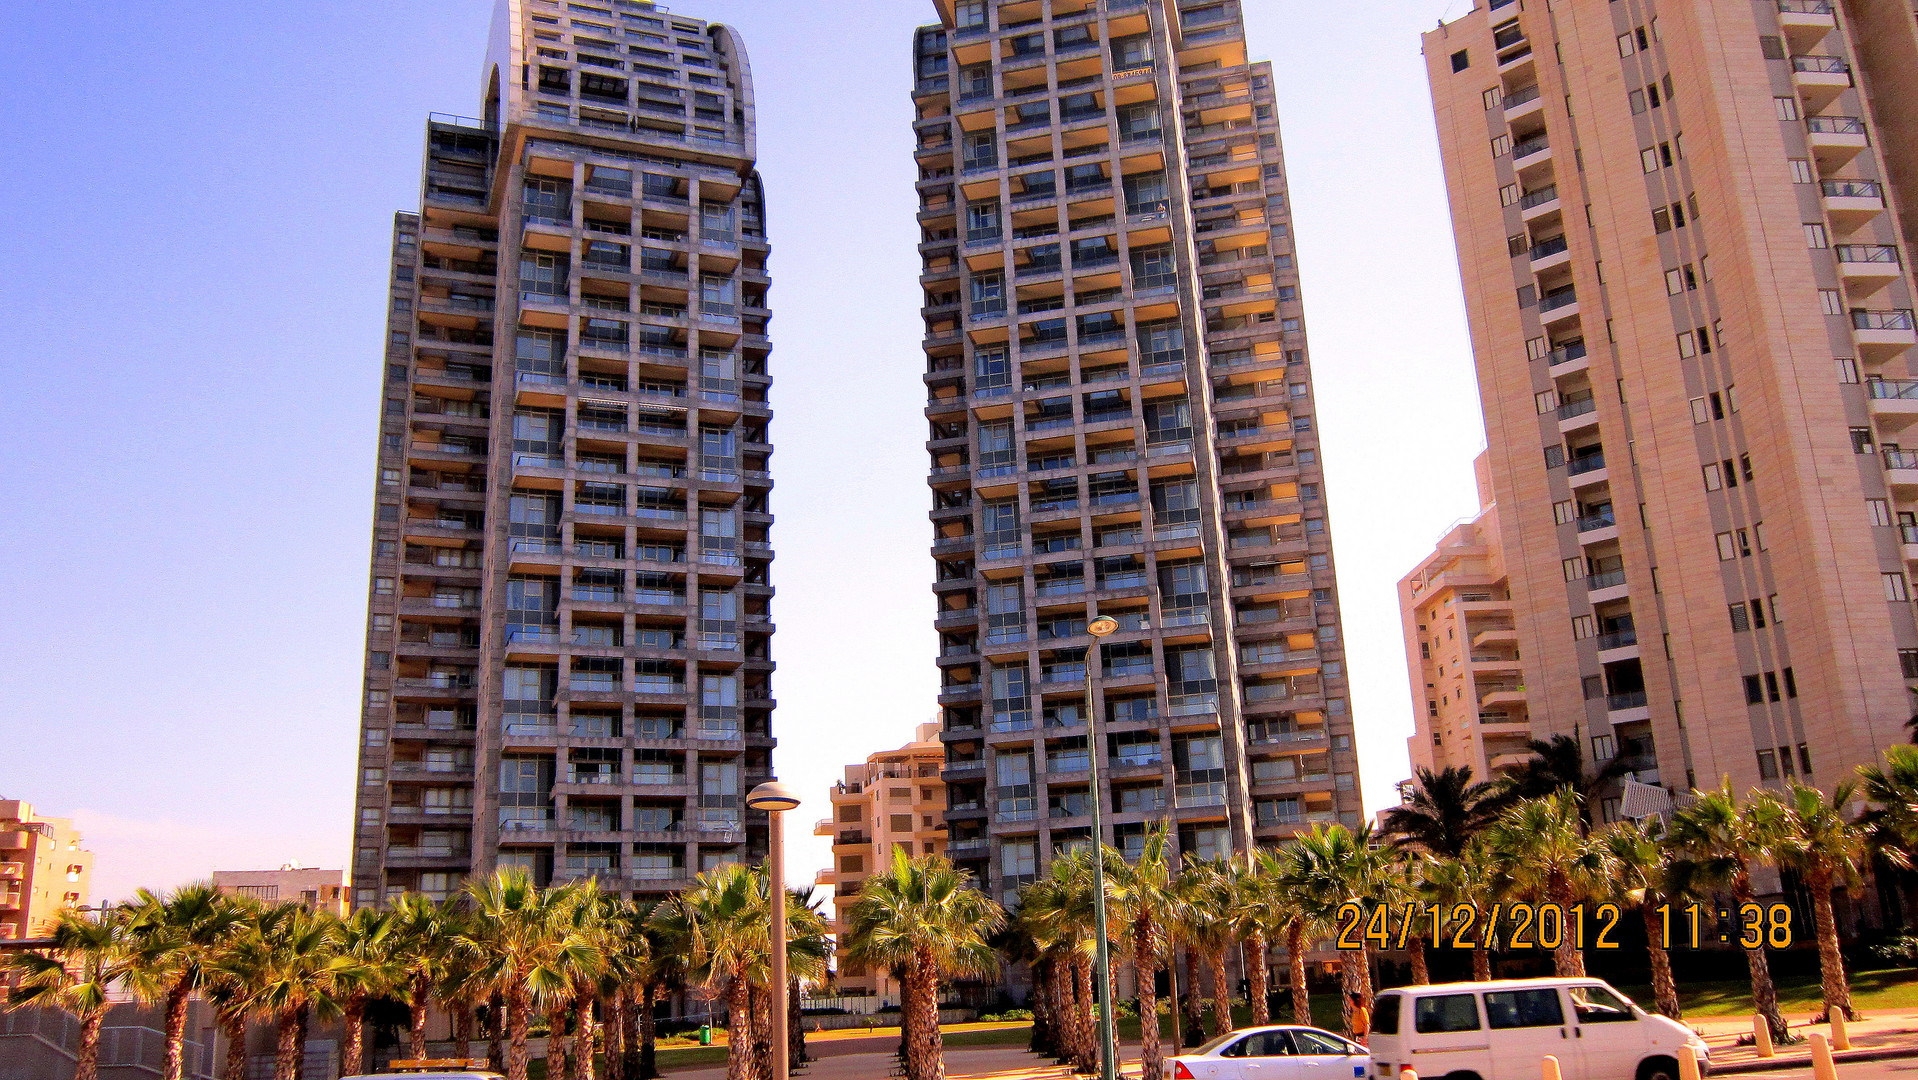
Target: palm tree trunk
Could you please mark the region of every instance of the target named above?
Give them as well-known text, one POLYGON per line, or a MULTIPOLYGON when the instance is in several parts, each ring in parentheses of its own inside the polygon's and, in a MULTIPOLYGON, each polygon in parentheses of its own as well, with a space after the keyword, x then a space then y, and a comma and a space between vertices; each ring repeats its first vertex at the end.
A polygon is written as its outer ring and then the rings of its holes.
MULTIPOLYGON (((222 1010, 218 1018, 227 1044, 221 1076, 221 1080, 247 1080, 248 1060, 246 1041, 247 1029, 246 1018, 243 1012, 222 1010)), ((349 1062, 350 1072, 357 1073, 363 1070, 358 1063, 349 1062)))
POLYGON ((1294 919, 1288 923, 1286 930, 1286 944, 1291 985, 1290 994, 1293 1012, 1293 1023, 1299 1025, 1310 1025, 1312 1021, 1309 998, 1304 937, 1304 924, 1302 920, 1294 919))
POLYGON ((620 994, 624 1005, 621 1010, 622 1080, 641 1080, 643 1074, 640 1058, 640 1020, 639 1011, 642 1006, 640 994, 631 986, 624 986, 620 994))
POLYGON ((593 1007, 595 996, 592 988, 582 987, 575 992, 574 1009, 575 1034, 572 1055, 574 1080, 594 1080, 595 1029, 593 1007))
POLYGON ((1055 1046, 1051 1029, 1049 1001, 1050 997, 1049 986, 1050 977, 1047 971, 1047 961, 1042 959, 1032 962, 1030 969, 1032 989, 1027 1003, 1034 1017, 1028 1049, 1030 1053, 1055 1057, 1055 1046))
POLYGON ((1187 1020, 1186 1031, 1196 1034, 1203 1031, 1204 997, 1199 973, 1200 963, 1196 949, 1189 947, 1184 952, 1185 991, 1184 1008, 1187 1020))
POLYGON ((496 1072, 504 1073, 506 1065, 504 1043, 509 1024, 504 999, 500 993, 495 992, 491 995, 488 1010, 488 1064, 490 1069, 496 1072))
POLYGON ((507 1047, 505 1061, 507 1080, 527 1080, 530 1054, 526 1043, 531 1022, 532 1006, 528 990, 522 981, 515 979, 509 986, 504 998, 507 1032, 507 1047))
POLYGON ((789 1064, 802 1065, 810 1060, 806 1045, 799 981, 795 975, 788 980, 787 1036, 789 1064))
POLYGON ((409 1038, 409 1058, 416 1060, 427 1059, 426 1030, 430 997, 430 982, 423 976, 416 976, 411 984, 409 1000, 410 1017, 409 1038))
POLYGON ((604 1059, 604 1071, 606 1080, 625 1080, 624 1062, 626 995, 625 989, 621 986, 603 997, 601 1002, 604 1018, 602 1038, 605 1046, 604 1059))
POLYGON ((1847 1020, 1857 1020, 1857 1015, 1852 1005, 1831 898, 1833 875, 1832 871, 1820 869, 1807 876, 1812 895, 1820 965, 1822 998, 1825 1006, 1824 1022, 1828 1022, 1833 1009, 1839 1010, 1847 1020))
POLYGON ((97 1080, 100 1032, 106 1011, 105 1005, 87 1010, 82 1014, 73 1080, 97 1080))
POLYGON ((760 1080, 772 1080, 770 1044, 772 1036, 769 989, 756 984, 749 984, 749 995, 752 1029, 752 1074, 760 1080))
POLYGON ((1341 1016, 1345 1031, 1353 1035, 1354 1011, 1352 995, 1358 994, 1361 1002, 1368 1000, 1367 987, 1369 980, 1369 949, 1359 951, 1340 952, 1341 981, 1341 1016))
POLYGON ((1683 1020, 1669 954, 1660 944, 1662 928, 1655 906, 1651 903, 1652 895, 1649 890, 1639 907, 1647 938, 1651 972, 1651 980, 1656 1010, 1662 1015, 1675 1020, 1683 1020))
POLYGON ((300 1005, 296 1018, 296 1060, 297 1064, 294 1079, 297 1080, 305 1062, 312 1008, 309 1003, 300 1005))
POLYGON ((1488 948, 1481 942, 1475 942, 1472 951, 1472 958, 1474 977, 1474 981, 1488 981, 1492 979, 1491 957, 1488 948))
MULTIPOLYGON (((1560 925, 1560 945, 1554 952, 1555 975, 1562 977, 1583 977, 1586 973, 1582 951, 1578 946, 1578 938, 1572 927, 1560 925)), ((1560 912, 1570 912, 1577 902, 1569 881, 1562 872, 1555 871, 1550 875, 1548 897, 1560 912)))
POLYGON ((1232 1030, 1230 987, 1227 981, 1226 966, 1226 946, 1221 944, 1205 949, 1205 962, 1213 1000, 1213 1023, 1212 1034, 1216 1037, 1232 1030))
POLYGON ((363 1074, 364 1070, 365 1049, 364 1044, 364 1015, 367 998, 363 995, 355 994, 344 1002, 342 1022, 345 1046, 340 1064, 341 1077, 363 1074))
POLYGON ((1255 1026, 1262 1026, 1270 1023, 1268 943, 1263 930, 1254 929, 1246 938, 1242 956, 1247 979, 1251 1023, 1255 1026))
POLYGON ((1425 943, 1422 937, 1414 934, 1410 938, 1408 949, 1413 985, 1429 985, 1430 979, 1425 943))
POLYGON ((1098 1070, 1092 1014, 1094 998, 1092 978, 1092 962, 1089 957, 1075 953, 1072 960, 1072 971, 1074 986, 1075 1067, 1078 1071, 1090 1074, 1098 1070))
POLYGON ((1156 979, 1158 968, 1154 927, 1148 916, 1134 921, 1133 966, 1135 974, 1135 989, 1141 1028, 1141 1080, 1162 1080, 1163 1062, 1157 1010, 1156 979))
POLYGON ((642 985, 639 1006, 639 1051, 638 1080, 655 1080, 660 1076, 656 1060, 656 1032, 655 1001, 658 987, 655 983, 649 981, 642 985))
POLYGON ((939 989, 938 970, 928 950, 921 949, 909 964, 908 975, 917 985, 915 1006, 919 1019, 913 1038, 919 1045, 917 1069, 912 1075, 914 1080, 944 1080, 943 1043, 939 1027, 938 1006, 939 989))
POLYGON ((457 1058, 469 1058, 471 1050, 471 1045, 474 1039, 476 1020, 476 1009, 473 1001, 465 1000, 451 1006, 456 1051, 453 1056, 457 1058))
MULTIPOLYGON (((1745 951, 1755 1009, 1765 1019, 1774 1043, 1785 1043, 1789 1037, 1787 1026, 1779 1010, 1776 987, 1770 973, 1766 952, 1761 941, 1760 948, 1745 951)), ((1748 871, 1741 868, 1733 880, 1733 890, 1738 909, 1742 910, 1746 904, 1755 902, 1748 871)))
POLYGON ((282 1010, 277 1019, 277 1032, 275 1070, 275 1080, 299 1080, 301 1060, 299 1045, 299 1020, 296 1012, 282 1010))
POLYGON ((727 982, 728 1032, 727 1080, 750 1080, 752 1073, 750 997, 744 973, 736 973, 727 982))
POLYGON ((181 979, 170 988, 165 998, 164 1025, 164 1037, 165 1047, 162 1080, 183 1080, 184 1039, 188 1005, 192 988, 186 979, 181 979))
POLYGON ((1074 1000, 1069 959, 1061 957, 1048 961, 1047 974, 1049 1001, 1049 1020, 1052 1030, 1053 1057, 1062 1065, 1074 1061, 1077 1051, 1076 1004, 1074 1000))
POLYGON ((568 1059, 566 1039, 564 1035, 567 1012, 566 1003, 555 1001, 547 1004, 547 1021, 548 1033, 545 1058, 546 1068, 545 1074, 548 1080, 563 1080, 567 1074, 568 1059))

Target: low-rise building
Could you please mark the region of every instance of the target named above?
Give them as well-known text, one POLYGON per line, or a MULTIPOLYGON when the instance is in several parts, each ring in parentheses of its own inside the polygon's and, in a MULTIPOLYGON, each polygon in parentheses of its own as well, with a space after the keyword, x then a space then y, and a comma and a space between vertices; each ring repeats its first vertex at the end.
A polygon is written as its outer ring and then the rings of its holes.
POLYGON ((833 837, 831 867, 819 873, 816 884, 834 889, 833 913, 839 993, 854 997, 887 996, 896 990, 885 973, 869 971, 847 958, 845 940, 846 916, 866 876, 889 861, 897 848, 911 855, 946 853, 945 787, 941 772, 946 760, 937 722, 918 726, 914 741, 898 749, 871 755, 865 763, 846 767, 843 780, 831 788, 832 816, 815 824, 815 835, 833 837))
POLYGON ((212 877, 213 885, 225 894, 258 900, 267 904, 297 902, 311 910, 326 910, 343 917, 350 913, 352 888, 345 869, 302 868, 288 864, 277 869, 257 870, 216 871, 212 877))
POLYGON ((93 853, 82 848, 82 839, 69 819, 40 816, 29 802, 0 798, 0 938, 33 938, 61 907, 86 905, 89 901, 93 853))

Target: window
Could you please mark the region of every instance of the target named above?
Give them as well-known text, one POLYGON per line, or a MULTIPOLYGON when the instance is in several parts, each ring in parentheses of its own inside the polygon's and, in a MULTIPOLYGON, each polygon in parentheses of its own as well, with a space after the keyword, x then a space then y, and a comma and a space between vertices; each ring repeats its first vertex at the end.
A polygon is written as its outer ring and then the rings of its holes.
POLYGON ((1763 681, 1760 675, 1745 675, 1743 680, 1747 705, 1755 705, 1764 703, 1763 681))
POLYGON ((1496 158, 1512 153, 1512 140, 1509 134, 1501 134, 1490 141, 1491 155, 1496 158))
POLYGON ((1809 161, 1804 159, 1790 159, 1789 164, 1793 182, 1799 184, 1808 184, 1814 182, 1815 178, 1809 161))
POLYGON ((1628 1003, 1609 990, 1601 986, 1575 986, 1567 989, 1577 1021, 1585 1024, 1623 1022, 1636 1022, 1638 1018, 1628 1003))
POLYGON ((1898 655, 1902 676, 1906 679, 1918 679, 1918 649, 1899 649, 1898 655))
POLYGON ((1874 448, 1872 430, 1868 427, 1854 427, 1849 429, 1854 452, 1858 454, 1871 454, 1874 448))
POLYGON ((1611 735, 1596 735, 1591 738, 1593 753, 1593 762, 1602 763, 1612 760, 1617 754, 1615 737, 1611 735))
POLYGON ((1596 636, 1596 626, 1594 618, 1589 615, 1573 616, 1572 623, 1572 635, 1575 640, 1584 640, 1596 636))
POLYGON ((1725 486, 1722 467, 1720 463, 1709 463, 1702 467, 1705 491, 1718 491, 1725 486))
POLYGON ((1455 73, 1466 70, 1470 66, 1469 50, 1460 50, 1451 54, 1450 59, 1452 70, 1455 73))
POLYGON ((1738 557, 1738 552, 1733 533, 1728 531, 1716 534, 1717 551, 1721 561, 1728 561, 1738 557))
POLYGON ((1759 772, 1761 779, 1777 779, 1778 773, 1775 756, 1773 750, 1759 750, 1756 755, 1759 772))
POLYGON ((1751 628, 1747 607, 1744 602, 1737 602, 1729 605, 1730 621, 1734 632, 1742 632, 1751 628))
POLYGON ((1889 572, 1882 575, 1885 598, 1888 602, 1904 602, 1910 599, 1907 579, 1903 572, 1889 572))
POLYGON ((1415 1031, 1420 1034, 1471 1031, 1480 1029, 1476 995, 1467 993, 1426 996, 1415 999, 1415 1031))
POLYGON ((1830 246, 1826 227, 1819 223, 1805 223, 1803 227, 1808 248, 1813 249, 1824 249, 1830 246))
POLYGON ((1884 499, 1867 499, 1868 512, 1873 526, 1889 527, 1892 523, 1888 500, 1884 499))
POLYGON ((1856 384, 1860 382, 1860 375, 1858 366, 1854 358, 1840 357, 1836 359, 1840 382, 1844 384, 1856 384))
POLYGON ((1801 119, 1798 101, 1795 97, 1786 96, 1774 98, 1777 118, 1782 121, 1796 121, 1801 119))
POLYGON ((1683 292, 1697 290, 1697 279, 1692 266, 1688 263, 1677 267, 1666 271, 1665 277, 1668 295, 1677 295, 1683 292))
MULTIPOLYGON (((1846 311, 1841 293, 1835 289, 1820 289, 1819 294, 1822 312, 1826 315, 1844 315, 1846 311)), ((1856 378, 1841 380, 1848 382, 1856 382, 1856 378)))
POLYGON ((1549 988, 1485 993, 1484 998, 1487 1026, 1492 1029, 1557 1026, 1564 1022, 1562 1008, 1556 990, 1549 988))

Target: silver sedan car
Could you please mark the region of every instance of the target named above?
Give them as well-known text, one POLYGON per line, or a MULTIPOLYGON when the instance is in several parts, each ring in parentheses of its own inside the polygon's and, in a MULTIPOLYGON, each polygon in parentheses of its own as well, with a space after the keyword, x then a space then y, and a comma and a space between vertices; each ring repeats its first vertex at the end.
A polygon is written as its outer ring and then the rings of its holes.
POLYGON ((1186 1054, 1169 1058, 1170 1080, 1364 1080, 1369 1069, 1369 1054, 1366 1048, 1338 1035, 1311 1027, 1283 1025, 1239 1029, 1220 1036, 1186 1054))

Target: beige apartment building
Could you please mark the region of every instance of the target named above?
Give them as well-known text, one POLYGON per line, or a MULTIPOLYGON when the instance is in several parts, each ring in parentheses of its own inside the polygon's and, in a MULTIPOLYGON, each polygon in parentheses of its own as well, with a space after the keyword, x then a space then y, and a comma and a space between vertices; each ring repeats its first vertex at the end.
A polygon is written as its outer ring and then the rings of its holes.
POLYGON ((1901 447, 1918 412, 1907 213, 1918 212, 1918 30, 1910 4, 1876 0, 1483 0, 1471 13, 1424 36, 1488 431, 1491 476, 1531 726, 1541 736, 1575 734, 1593 759, 1619 755, 1640 781, 1679 790, 1728 778, 1739 789, 1801 777, 1829 786, 1904 737, 1918 661, 1909 559, 1918 558, 1918 453, 1901 447))
POLYGON ((888 865, 896 849, 912 856, 944 853, 946 846, 946 795, 942 771, 945 755, 937 723, 919 725, 913 741, 897 749, 871 755, 863 764, 846 766, 843 778, 829 791, 833 815, 816 823, 813 834, 832 837, 832 865, 817 875, 816 884, 833 888, 833 931, 836 942, 837 989, 843 996, 896 996, 896 987, 886 972, 866 969, 846 958, 847 913, 867 875, 888 865))
POLYGON ((1489 779, 1529 758, 1530 727, 1512 595, 1500 544, 1498 510, 1491 496, 1489 455, 1481 454, 1474 463, 1481 507, 1476 517, 1451 527, 1425 559, 1399 582, 1400 605, 1418 720, 1407 747, 1413 769, 1469 768, 1477 780, 1489 779))
POLYGON ((1054 852, 1090 841, 1089 764, 1100 754, 1107 842, 1134 851, 1154 822, 1173 821, 1179 850, 1205 857, 1277 842, 1316 822, 1359 822, 1360 806, 1315 410, 1270 64, 1249 61, 1238 3, 1152 0, 936 0, 939 23, 917 32, 915 108, 936 606, 951 854, 1005 901, 1043 872, 1054 852), (1087 624, 1095 615, 1117 618, 1119 630, 1088 652, 1087 624))
POLYGON ((90 901, 90 880, 94 853, 83 848, 83 840, 69 819, 48 817, 37 813, 29 802, 0 798, 0 938, 19 939, 36 937, 60 908, 86 906, 90 901))
POLYGON ((429 117, 420 211, 396 217, 377 469, 353 889, 355 903, 375 904, 408 890, 447 897, 467 875, 517 864, 543 882, 591 877, 622 894, 680 889, 701 869, 763 853, 765 820, 745 812, 743 794, 769 775, 772 746, 767 260, 751 73, 735 31, 640 0, 499 0, 483 80, 481 118, 429 117))
POLYGON ((214 871, 211 883, 223 893, 271 905, 296 902, 313 911, 326 911, 343 917, 350 914, 352 892, 349 875, 342 869, 329 870, 286 865, 276 869, 258 870, 214 871))

